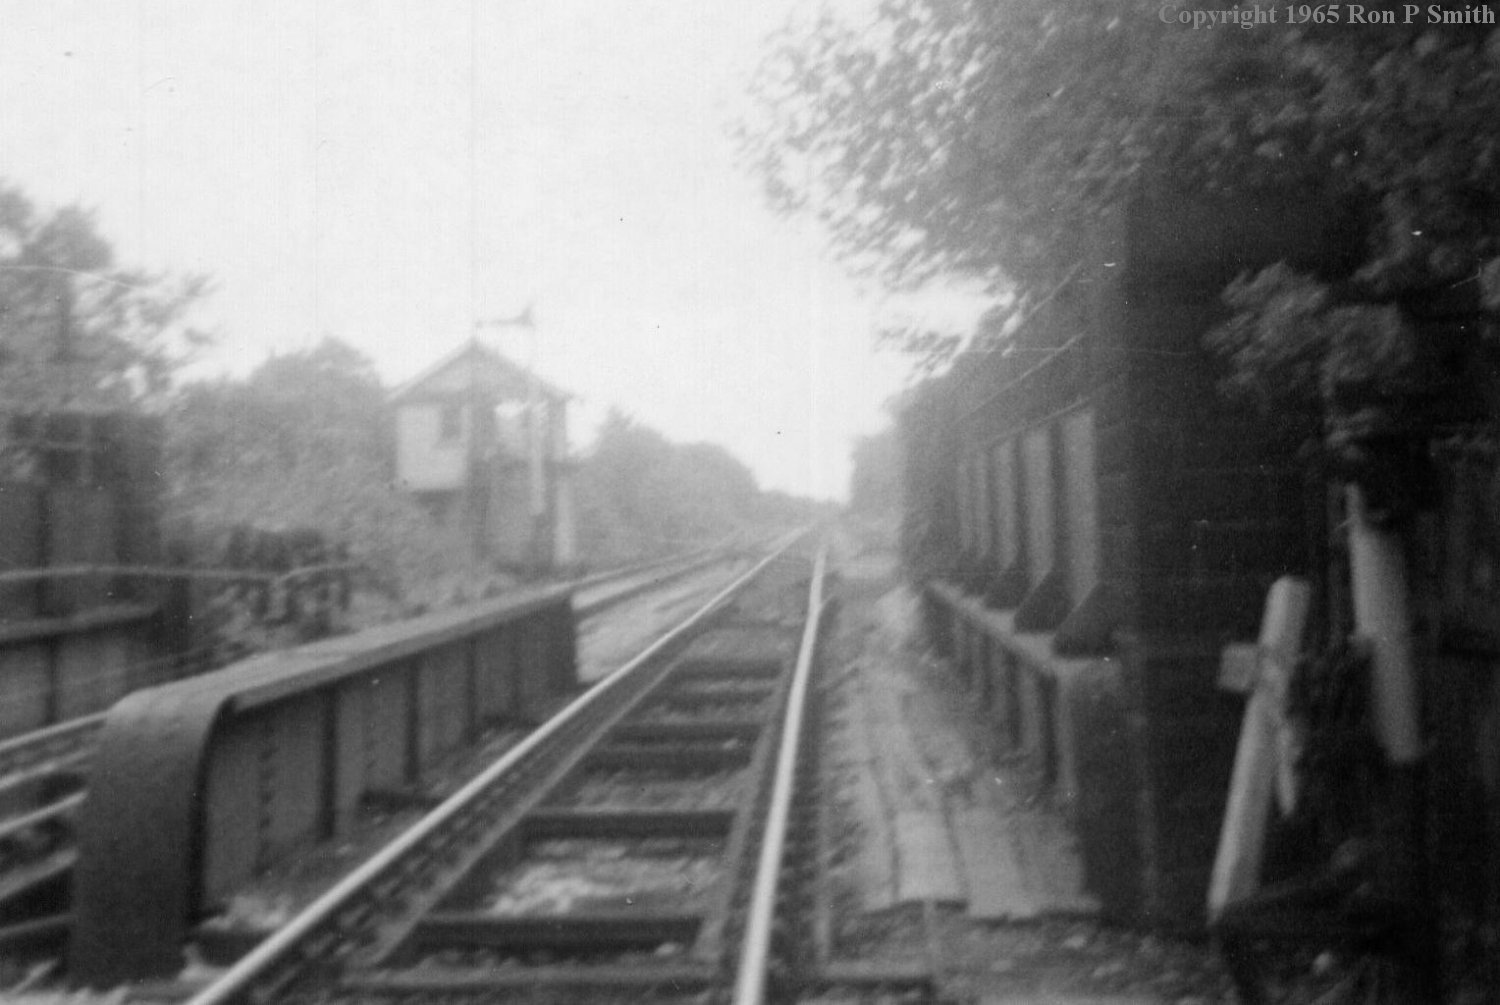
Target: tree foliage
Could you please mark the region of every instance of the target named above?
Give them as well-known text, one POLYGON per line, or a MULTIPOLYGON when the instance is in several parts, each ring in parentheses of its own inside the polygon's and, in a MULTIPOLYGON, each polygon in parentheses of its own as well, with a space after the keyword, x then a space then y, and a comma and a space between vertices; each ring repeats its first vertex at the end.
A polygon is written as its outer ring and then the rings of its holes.
POLYGON ((98 232, 92 215, 74 206, 43 213, 15 187, 0 182, 0 396, 13 411, 48 411, 62 408, 115 409, 162 398, 174 372, 207 336, 189 323, 190 309, 208 292, 208 281, 202 277, 173 277, 116 266, 112 249, 98 232))
POLYGON ((394 484, 392 432, 385 404, 386 393, 367 358, 338 339, 326 338, 312 349, 272 357, 244 379, 193 383, 178 391, 167 414, 169 508, 173 515, 210 526, 253 524, 269 528, 313 528, 349 545, 355 557, 373 567, 392 584, 430 581, 464 568, 468 555, 454 536, 443 533, 420 507, 394 484))
POLYGON ((810 25, 791 26, 776 40, 758 76, 755 109, 739 130, 743 150, 779 209, 816 214, 850 262, 908 287, 947 273, 978 276, 996 290, 1015 290, 1018 310, 1066 280, 1082 255, 1079 240, 1137 184, 1167 181, 1189 192, 1232 193, 1295 189, 1363 208, 1365 256, 1356 273, 1341 285, 1282 269, 1243 279, 1230 298, 1240 318, 1218 341, 1242 363, 1241 383, 1269 396, 1289 387, 1327 390, 1361 354, 1397 383, 1409 377, 1411 327, 1389 306, 1420 292, 1466 284, 1500 308, 1500 35, 1487 25, 1428 25, 1425 9, 1409 24, 1285 23, 1241 29, 1192 30, 1161 15, 1225 6, 1198 2, 1164 6, 1153 0, 883 0, 869 25, 825 12, 810 25))
MULTIPOLYGON (((761 493, 750 470, 721 446, 704 443, 678 445, 617 410, 610 411, 592 449, 584 459, 578 476, 580 550, 592 560, 621 559, 710 544, 768 523, 783 523, 798 519, 797 506, 761 493)), ((804 504, 799 518, 807 519, 804 504)))
POLYGON ((882 0, 872 24, 859 24, 825 10, 811 25, 790 24, 776 40, 755 82, 756 108, 739 130, 744 153, 761 175, 773 204, 786 211, 811 210, 827 225, 837 247, 856 263, 903 287, 954 272, 977 276, 1000 287, 1043 281, 1068 259, 1058 239, 1113 200, 1145 160, 1152 108, 1162 92, 1162 79, 1187 46, 1158 44, 1159 29, 1140 0, 1117 5, 1036 0, 882 0))

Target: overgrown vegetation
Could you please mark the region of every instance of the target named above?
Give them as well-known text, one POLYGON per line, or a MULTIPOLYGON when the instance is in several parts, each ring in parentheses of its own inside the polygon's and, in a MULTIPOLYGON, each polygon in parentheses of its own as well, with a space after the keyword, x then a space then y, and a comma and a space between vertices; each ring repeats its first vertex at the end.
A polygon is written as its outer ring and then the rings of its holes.
POLYGON ((719 543, 728 538, 766 535, 809 521, 817 509, 809 502, 777 492, 759 490, 752 472, 724 448, 708 443, 676 444, 618 410, 611 410, 581 466, 577 481, 580 551, 594 561, 618 561, 719 543))
POLYGON ((243 379, 190 383, 173 394, 167 413, 167 510, 172 519, 210 529, 243 525, 315 529, 344 544, 392 590, 472 570, 458 535, 438 527, 413 499, 394 486, 392 429, 386 410, 386 392, 368 359, 339 340, 326 338, 314 348, 272 357, 243 379))
MULTIPOLYGON (((777 208, 816 215, 850 263, 897 286, 917 286, 944 275, 977 276, 1004 300, 985 330, 1001 333, 1005 314, 1023 313, 1075 273, 1089 234, 1138 186, 1163 185, 1188 193, 1304 192, 1353 209, 1365 253, 1350 276, 1334 278, 1277 267, 1241 279, 1228 293, 1235 317, 1214 343, 1236 363, 1235 386, 1271 404, 1304 403, 1365 428, 1373 424, 1369 402, 1431 392, 1436 378, 1410 305, 1439 296, 1493 312, 1500 302, 1500 32, 1482 24, 1431 24, 1426 8, 1389 26, 1346 24, 1350 5, 1326 7, 1304 23, 1265 25, 1194 30, 1172 19, 1223 4, 1072 0, 883 0, 868 24, 828 13, 786 29, 766 60, 757 83, 758 105, 741 130, 742 147, 777 208)), ((962 339, 933 332, 906 332, 903 340, 928 360, 950 356, 962 339)), ((1470 323, 1467 352, 1493 339, 1492 324, 1470 323)))
POLYGON ((209 291, 207 278, 167 276, 118 266, 109 243, 98 233, 92 214, 74 206, 43 213, 18 189, 0 179, 0 400, 10 412, 40 412, 64 408, 106 411, 158 401, 169 391, 172 374, 209 337, 187 321, 192 307, 209 291))

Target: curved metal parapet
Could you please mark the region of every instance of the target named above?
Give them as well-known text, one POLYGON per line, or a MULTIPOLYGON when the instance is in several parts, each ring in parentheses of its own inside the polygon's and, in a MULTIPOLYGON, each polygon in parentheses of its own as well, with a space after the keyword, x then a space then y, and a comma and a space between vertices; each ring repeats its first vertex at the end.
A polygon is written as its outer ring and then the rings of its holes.
POLYGON ((195 854, 205 756, 215 723, 229 695, 227 689, 188 689, 167 687, 138 692, 123 699, 109 715, 97 740, 88 795, 78 822, 79 855, 74 877, 74 915, 70 968, 76 979, 94 986, 114 985, 133 977, 175 974, 181 967, 185 926, 195 903, 194 870, 188 866, 195 854))
POLYGON ((576 653, 570 588, 536 590, 249 659, 213 673, 129 695, 110 711, 99 733, 87 795, 79 813, 70 971, 80 981, 97 987, 178 974, 189 930, 207 907, 263 866, 344 828, 366 795, 413 784, 428 764, 475 736, 486 719, 538 720, 576 687, 576 653))

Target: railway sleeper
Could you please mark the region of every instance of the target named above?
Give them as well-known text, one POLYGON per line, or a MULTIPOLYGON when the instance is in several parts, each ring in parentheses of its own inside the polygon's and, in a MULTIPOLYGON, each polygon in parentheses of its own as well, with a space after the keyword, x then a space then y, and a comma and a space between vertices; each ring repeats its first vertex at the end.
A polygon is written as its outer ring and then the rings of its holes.
POLYGON ((685 714, 703 714, 705 710, 720 710, 725 717, 745 717, 759 712, 759 707, 764 705, 774 694, 774 688, 767 686, 720 693, 689 686, 680 686, 664 690, 643 713, 643 717, 659 716, 672 713, 685 714))
POLYGON ((616 988, 644 993, 661 990, 675 995, 700 993, 715 987, 720 979, 718 967, 708 962, 659 961, 647 966, 606 963, 578 964, 529 968, 520 971, 490 967, 451 967, 388 971, 374 971, 345 978, 340 987, 363 998, 402 997, 417 994, 473 994, 540 991, 582 993, 616 988))
POLYGON ((525 839, 534 840, 565 838, 664 837, 714 838, 727 835, 734 821, 735 812, 726 810, 679 810, 569 809, 536 811, 526 817, 522 826, 525 839))
POLYGON ((772 657, 712 655, 690 657, 682 661, 675 671, 679 678, 690 678, 695 676, 730 677, 745 679, 766 679, 773 680, 781 676, 785 668, 783 659, 772 657))
POLYGON ((676 679, 653 700, 652 706, 693 707, 708 705, 728 705, 761 706, 772 699, 776 693, 775 682, 763 679, 743 680, 730 677, 716 679, 700 676, 676 679))
POLYGON ((845 960, 828 962, 804 979, 802 989, 804 993, 852 992, 861 995, 874 995, 921 994, 924 1000, 933 1000, 937 992, 937 982, 930 966, 924 961, 882 960, 845 960))
POLYGON ((422 954, 450 948, 484 948, 524 954, 547 952, 577 958, 594 958, 614 956, 626 952, 655 952, 666 946, 690 946, 697 937, 703 919, 698 914, 677 912, 612 914, 577 914, 510 918, 479 912, 441 912, 431 914, 419 921, 405 945, 406 954, 422 954))
POLYGON ((681 744, 697 741, 755 740, 764 724, 756 720, 703 720, 699 721, 629 722, 620 724, 609 733, 608 741, 618 744, 627 743, 643 744, 677 743, 681 744))
POLYGON ((601 808, 608 807, 669 810, 686 809, 710 809, 736 805, 746 782, 744 770, 736 768, 719 771, 700 769, 685 773, 654 770, 613 770, 585 766, 549 797, 548 805, 553 808, 601 808), (721 794, 722 800, 713 798, 713 794, 721 794))
MULTIPOLYGON (((678 820, 652 821, 645 814, 631 819, 644 830, 637 834, 606 833, 525 835, 524 823, 488 850, 451 888, 441 903, 465 911, 480 903, 489 903, 529 870, 571 862, 586 871, 589 861, 611 863, 626 861, 642 863, 667 860, 696 860, 703 863, 722 861, 727 833, 718 829, 719 820, 700 818, 686 820, 684 829, 666 829, 663 823, 678 824, 678 820), (694 833, 706 824, 714 828, 706 833, 694 833)), ((625 903, 665 898, 672 901, 691 894, 687 891, 677 894, 647 889, 633 890, 626 888, 617 892, 602 890, 595 896, 625 903)))
POLYGON ((592 750, 584 761, 589 768, 675 771, 687 774, 743 767, 750 763, 752 751, 748 745, 731 747, 713 746, 678 746, 665 749, 609 745, 592 750))

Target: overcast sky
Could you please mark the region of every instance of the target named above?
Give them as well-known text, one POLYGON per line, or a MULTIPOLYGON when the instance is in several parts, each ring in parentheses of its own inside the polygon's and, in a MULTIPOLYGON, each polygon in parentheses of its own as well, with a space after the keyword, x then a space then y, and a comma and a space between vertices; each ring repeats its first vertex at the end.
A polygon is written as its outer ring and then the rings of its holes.
MULTIPOLYGON (((89 0, 0 0, 0 175, 48 206, 76 202, 92 208, 124 264, 212 274, 218 289, 201 316, 220 336, 204 367, 240 375, 273 352, 306 347, 328 332, 365 351, 394 386, 468 338, 475 320, 511 315, 534 302, 542 373, 582 397, 577 438, 612 404, 679 441, 718 441, 752 466, 764 486, 828 497, 845 492, 850 438, 884 424, 880 403, 902 384, 905 361, 872 351, 873 320, 889 306, 855 290, 808 227, 771 217, 753 181, 736 166, 728 128, 765 34, 782 22, 797 0, 89 0)), ((526 359, 517 331, 484 330, 482 338, 526 359)))

